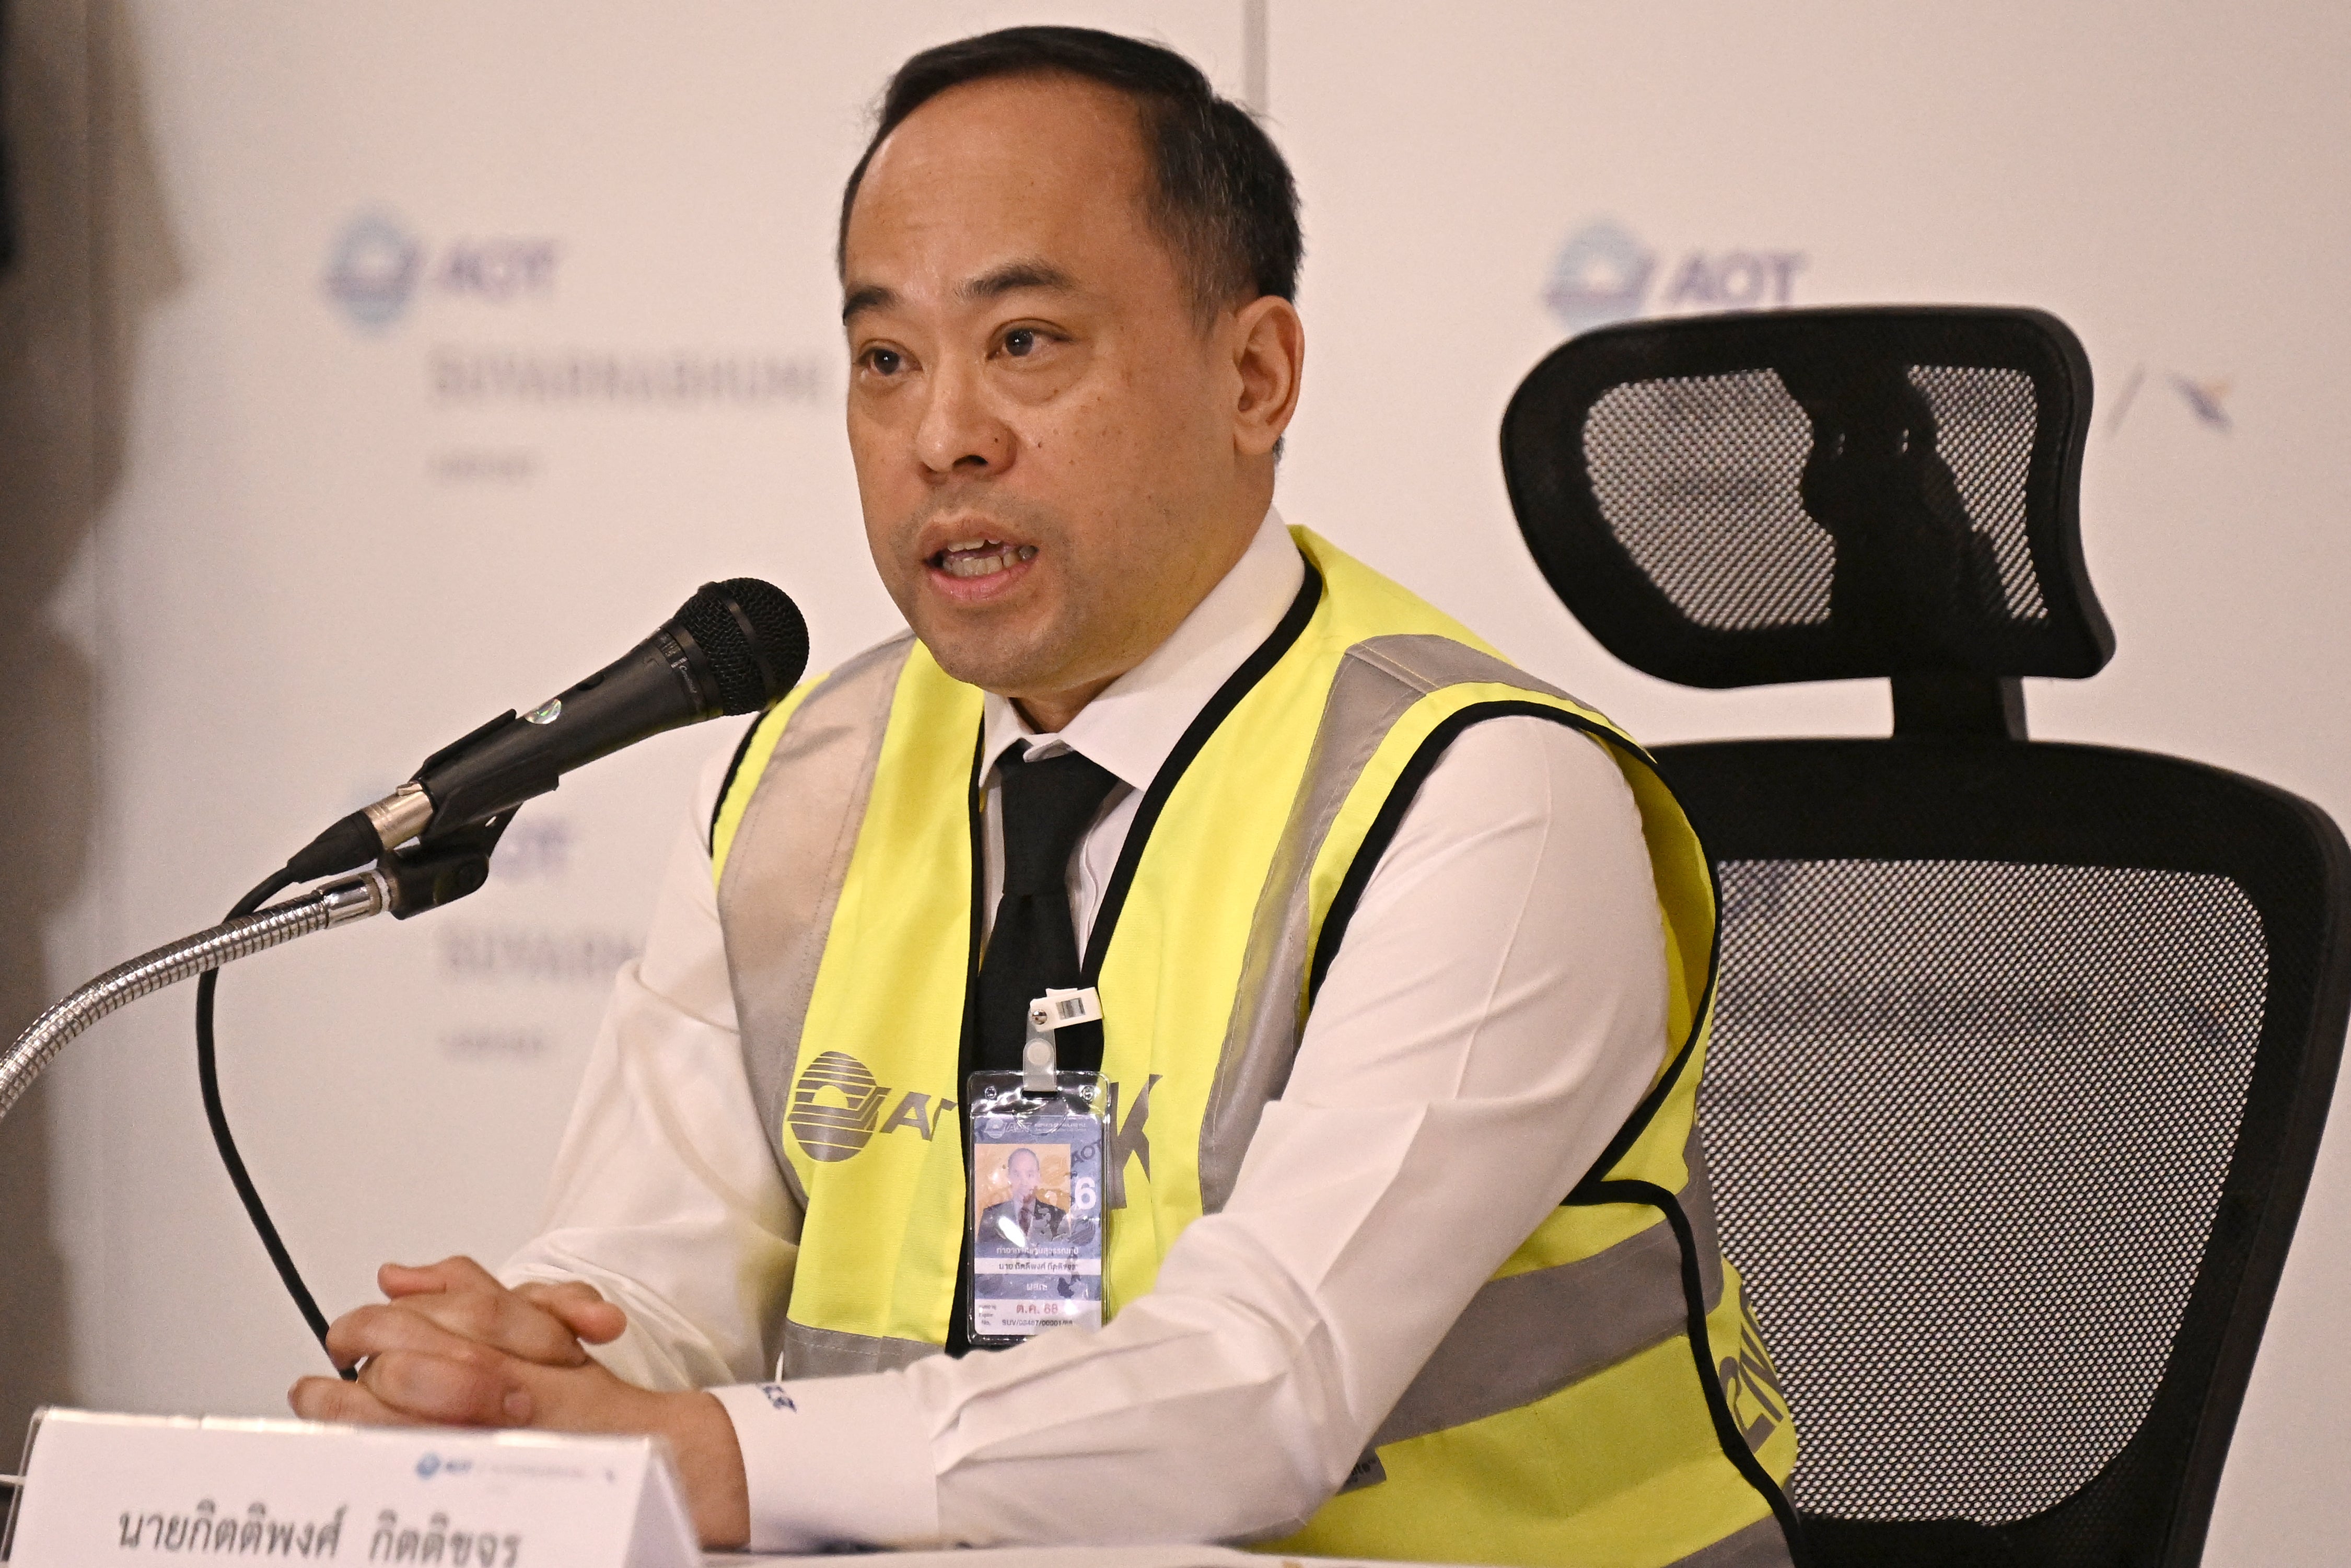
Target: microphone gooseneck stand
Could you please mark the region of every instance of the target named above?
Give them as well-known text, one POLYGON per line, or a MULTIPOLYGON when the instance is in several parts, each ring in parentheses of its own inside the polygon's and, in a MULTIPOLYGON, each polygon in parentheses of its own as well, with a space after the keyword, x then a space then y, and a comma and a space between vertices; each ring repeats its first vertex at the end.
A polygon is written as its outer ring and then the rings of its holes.
MULTIPOLYGON (((136 999, 193 977, 199 977, 195 1015, 198 1074, 205 1117, 227 1175, 284 1286, 324 1351, 329 1324, 280 1237, 237 1149, 226 1118, 218 1080, 214 1018, 219 969, 226 964, 305 936, 389 911, 401 919, 453 902, 484 885, 492 852, 514 813, 510 810, 480 825, 451 831, 434 841, 383 853, 375 869, 335 877, 291 900, 265 906, 266 901, 301 881, 315 845, 239 899, 222 924, 153 950, 90 981, 43 1013, 0 1058, 0 1118, 65 1046, 99 1019, 136 999)), ((357 1376, 354 1369, 338 1368, 346 1380, 357 1376)))
POLYGON ((392 884, 380 871, 340 877, 293 900, 264 909, 262 903, 292 883, 295 878, 282 870, 243 898, 221 925, 171 943, 110 970, 45 1011, 0 1058, 0 1118, 5 1114, 68 1041, 107 1015, 134 1000, 200 974, 196 1015, 199 1076, 207 1121, 231 1179, 283 1281, 323 1348, 328 1325, 279 1238, 235 1148, 220 1100, 213 1030, 214 996, 221 966, 306 936, 381 913, 392 904, 392 884))
MULTIPOLYGON (((67 1043, 100 1019, 132 1001, 185 979, 296 938, 379 913, 387 906, 383 877, 370 872, 328 883, 299 898, 255 913, 259 900, 245 903, 223 924, 164 946, 115 967, 86 984, 40 1015, 0 1057, 0 1118, 4 1118, 24 1092, 67 1043)), ((286 885, 273 881, 261 894, 265 898, 286 885)))
POLYGON ((556 789, 562 773, 653 735, 706 719, 759 712, 786 695, 805 669, 809 646, 805 621, 784 591, 753 578, 705 584, 674 616, 630 653, 524 716, 510 710, 431 757, 392 794, 336 822, 235 904, 223 923, 115 967, 47 1010, 0 1056, 0 1119, 69 1040, 110 1012, 181 980, 200 976, 194 1012, 198 1071, 204 1113, 224 1166, 279 1277, 323 1350, 329 1326, 291 1259, 236 1148, 219 1091, 214 1024, 220 967, 297 937, 388 911, 400 920, 452 903, 483 887, 497 841, 523 802, 556 789), (281 904, 266 901, 305 883, 318 884, 281 904))

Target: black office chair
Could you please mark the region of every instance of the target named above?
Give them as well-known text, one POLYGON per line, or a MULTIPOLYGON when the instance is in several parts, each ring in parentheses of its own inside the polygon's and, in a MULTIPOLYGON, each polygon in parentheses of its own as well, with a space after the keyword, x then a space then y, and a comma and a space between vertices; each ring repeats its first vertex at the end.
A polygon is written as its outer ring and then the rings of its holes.
POLYGON ((2080 557, 2076 497, 2091 395, 2087 361, 2062 322, 2024 309, 1802 310, 1636 324, 1585 334, 1550 355, 1520 387, 1502 424, 1504 466, 1522 531, 1547 580, 1605 647, 1650 674, 1712 687, 1865 676, 1892 679, 1892 738, 1698 743, 1658 752, 1717 863, 1723 909, 1716 1021, 1699 1110, 1726 1248, 1746 1277, 1798 1427, 1802 1455, 1790 1489, 1822 1564, 2193 1564, 2318 1145, 2351 1008, 2351 852, 2323 811, 2262 782, 2167 756, 2026 739, 2019 676, 2089 676, 2114 645, 2080 557))

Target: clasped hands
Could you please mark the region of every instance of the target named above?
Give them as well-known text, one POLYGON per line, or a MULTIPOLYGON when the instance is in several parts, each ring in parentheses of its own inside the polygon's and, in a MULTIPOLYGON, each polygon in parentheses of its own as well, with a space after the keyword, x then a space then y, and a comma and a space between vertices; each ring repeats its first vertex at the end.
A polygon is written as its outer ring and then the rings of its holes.
POLYGON ((428 1424, 619 1434, 658 1433, 668 1439, 703 1545, 742 1546, 748 1537, 748 1507, 743 1464, 731 1421, 720 1403, 705 1392, 658 1393, 628 1384, 590 1357, 584 1347, 616 1340, 626 1328, 625 1313, 584 1282, 529 1283, 510 1291, 473 1260, 459 1256, 422 1269, 387 1263, 377 1279, 388 1301, 347 1312, 329 1327, 326 1347, 339 1367, 359 1366, 358 1381, 304 1376, 288 1391, 289 1405, 303 1419, 370 1425, 428 1424))

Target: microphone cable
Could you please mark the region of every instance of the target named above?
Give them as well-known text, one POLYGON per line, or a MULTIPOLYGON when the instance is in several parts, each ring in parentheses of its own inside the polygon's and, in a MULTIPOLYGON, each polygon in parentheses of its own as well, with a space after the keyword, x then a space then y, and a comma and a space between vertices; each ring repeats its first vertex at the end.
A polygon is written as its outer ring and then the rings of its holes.
MULTIPOLYGON (((326 1345, 329 1325, 282 1239, 241 1156, 225 1113, 218 1081, 214 1017, 219 968, 202 974, 196 990, 195 1024, 197 1063, 204 1108, 217 1151, 235 1188, 279 1277, 331 1364, 334 1357, 326 1345)), ((256 915, 266 901, 299 880, 290 866, 275 873, 239 900, 225 918, 231 922, 256 915)), ((356 1367, 336 1368, 343 1381, 355 1381, 359 1374, 356 1367)))

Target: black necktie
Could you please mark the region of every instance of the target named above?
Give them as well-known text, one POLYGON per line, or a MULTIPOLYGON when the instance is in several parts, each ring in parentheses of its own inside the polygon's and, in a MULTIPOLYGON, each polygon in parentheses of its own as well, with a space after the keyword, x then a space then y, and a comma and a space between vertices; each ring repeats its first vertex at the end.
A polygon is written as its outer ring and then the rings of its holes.
MULTIPOLYGON (((1081 962, 1067 888, 1071 855, 1117 780, 1108 770, 1072 750, 1043 760, 1027 760, 1018 744, 998 762, 1005 856, 1003 887, 979 975, 979 1067, 989 1071, 1019 1070, 1029 1006, 1050 988, 1075 988, 1081 981, 1081 962)), ((1097 1027, 1084 1024, 1060 1033, 1063 1066, 1090 1065, 1070 1061, 1071 1036, 1097 1027)))

